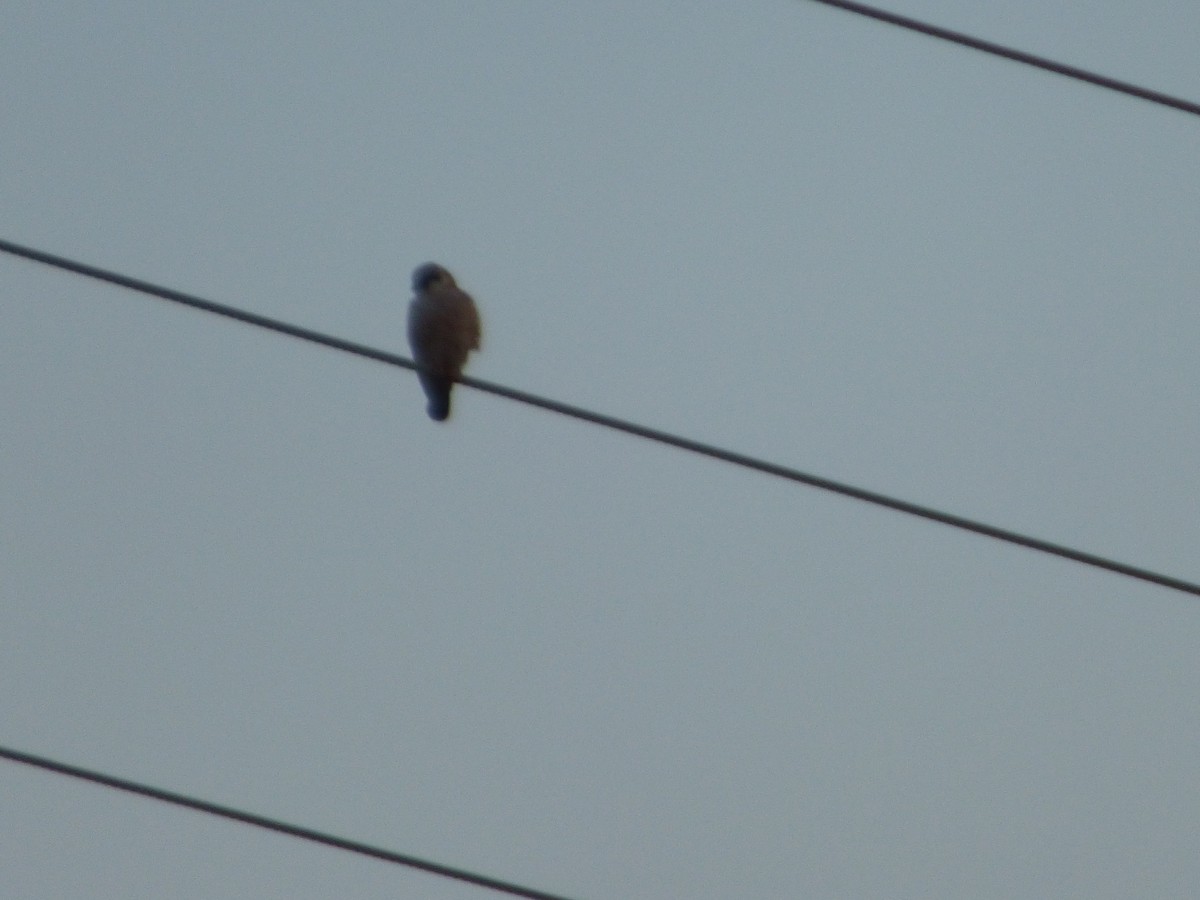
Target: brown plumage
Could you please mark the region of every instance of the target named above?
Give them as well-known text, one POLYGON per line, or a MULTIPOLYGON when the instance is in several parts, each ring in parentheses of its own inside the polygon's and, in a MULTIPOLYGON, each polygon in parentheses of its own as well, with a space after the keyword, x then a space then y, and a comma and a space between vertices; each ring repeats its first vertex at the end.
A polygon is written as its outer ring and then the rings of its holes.
POLYGON ((435 421, 444 421, 450 414, 451 405, 450 398, 454 381, 461 375, 470 351, 479 349, 481 341, 481 328, 479 316, 472 298, 457 286, 453 277, 445 268, 433 263, 426 263, 415 270, 413 276, 414 297, 410 304, 408 316, 408 335, 415 361, 420 368, 418 375, 428 399, 427 413, 435 421))

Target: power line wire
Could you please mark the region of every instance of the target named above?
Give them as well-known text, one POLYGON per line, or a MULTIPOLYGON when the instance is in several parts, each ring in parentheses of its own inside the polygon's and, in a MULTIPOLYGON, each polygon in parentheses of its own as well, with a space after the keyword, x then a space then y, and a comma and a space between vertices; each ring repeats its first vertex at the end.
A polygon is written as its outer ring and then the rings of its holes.
POLYGON ((877 20, 929 36, 954 43, 1091 84, 1106 89, 1122 93, 1195 115, 1200 115, 1200 104, 1093 72, 925 22, 849 0, 812 0, 812 1, 877 20))
MULTIPOLYGON (((468 387, 725 462, 998 540, 1200 597, 1200 584, 977 521, 725 449, 465 375, 458 380, 468 387)), ((205 299, 0 239, 0 251, 259 327, 402 368, 417 370, 416 364, 408 358, 205 299)))
POLYGON ((562 895, 553 894, 359 842, 155 787, 0 746, 0 758, 204 813, 395 864, 420 870, 435 875, 468 883, 494 891, 532 900, 570 900, 562 895))

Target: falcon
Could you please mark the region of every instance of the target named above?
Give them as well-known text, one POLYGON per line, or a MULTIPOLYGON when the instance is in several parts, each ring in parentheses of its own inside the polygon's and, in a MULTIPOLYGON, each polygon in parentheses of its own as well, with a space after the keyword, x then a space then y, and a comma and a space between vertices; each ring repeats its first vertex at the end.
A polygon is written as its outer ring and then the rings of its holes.
POLYGON ((450 272, 438 264, 428 262, 418 267, 412 275, 414 295, 408 310, 408 337, 418 369, 418 376, 428 400, 427 412, 434 421, 444 421, 450 416, 452 384, 461 376, 469 351, 480 349, 481 329, 479 315, 471 296, 459 288, 450 272))

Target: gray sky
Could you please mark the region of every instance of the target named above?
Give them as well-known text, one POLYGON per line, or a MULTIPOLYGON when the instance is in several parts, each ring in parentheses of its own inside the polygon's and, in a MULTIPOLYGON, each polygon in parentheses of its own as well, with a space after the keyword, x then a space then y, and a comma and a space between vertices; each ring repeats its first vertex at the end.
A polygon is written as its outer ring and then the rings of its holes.
MULTIPOLYGON (((1111 898, 1191 895, 1200 879, 1200 606, 1188 598, 460 389, 449 424, 430 423, 414 376, 4 257, 0 261, 0 743, 569 895, 590 898, 1111 898)), ((401 353, 410 269, 429 258, 447 265, 480 303, 485 344, 470 373, 1193 580, 1199 539, 1200 120, 805 2, 446 2, 381 4, 18 3, 0 31, 0 236, 401 353)), ((0 766, 0 870, 9 897, 487 897, 487 892, 5 764, 0 766)), ((1200 8, 1183 1, 976 4, 891 0, 887 7, 1190 98, 1200 98, 1200 8)))

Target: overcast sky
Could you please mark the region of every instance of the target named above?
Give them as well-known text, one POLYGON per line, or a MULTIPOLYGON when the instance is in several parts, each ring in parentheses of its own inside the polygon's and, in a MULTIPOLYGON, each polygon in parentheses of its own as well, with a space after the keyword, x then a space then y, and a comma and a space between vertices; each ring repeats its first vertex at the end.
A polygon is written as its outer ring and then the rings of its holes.
MULTIPOLYGON (((577 898, 1107 898, 1191 896, 1200 882, 1200 606, 1197 599, 886 511, 460 388, 449 423, 430 422, 414 375, 4 256, 0 275, 0 743, 577 898)), ((17 3, 0 30, 0 236, 402 354, 411 269, 436 259, 478 300, 485 339, 471 374, 1195 581, 1200 578, 1200 251, 1200 119, 800 0, 348 3, 17 3)), ((0 762, 0 881, 19 898, 484 898, 489 892, 0 762)), ((1200 98, 1200 9, 1193 0, 976 3, 888 0, 888 8, 1195 100, 1200 98)))

